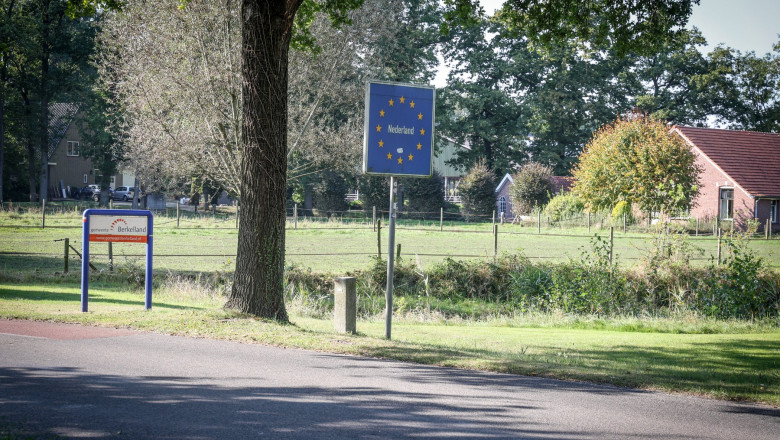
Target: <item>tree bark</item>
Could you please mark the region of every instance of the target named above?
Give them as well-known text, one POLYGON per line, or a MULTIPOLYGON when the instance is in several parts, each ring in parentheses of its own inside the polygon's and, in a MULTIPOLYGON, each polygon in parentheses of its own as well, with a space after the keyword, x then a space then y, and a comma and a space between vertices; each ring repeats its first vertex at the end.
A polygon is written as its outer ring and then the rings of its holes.
POLYGON ((240 175, 241 204, 235 278, 230 297, 225 307, 266 318, 287 321, 283 294, 285 237, 285 208, 287 156, 287 109, 288 53, 295 14, 303 0, 274 1, 270 0, 242 0, 242 88, 243 102, 242 149, 240 175))

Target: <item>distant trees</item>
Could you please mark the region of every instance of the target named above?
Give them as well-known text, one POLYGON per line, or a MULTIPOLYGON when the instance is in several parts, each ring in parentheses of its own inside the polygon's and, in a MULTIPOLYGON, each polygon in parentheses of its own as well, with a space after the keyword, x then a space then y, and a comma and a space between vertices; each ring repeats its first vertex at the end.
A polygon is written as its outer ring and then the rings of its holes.
POLYGON ((695 156, 681 138, 670 133, 667 124, 648 117, 620 118, 597 131, 584 150, 574 171, 575 185, 572 191, 579 196, 590 210, 612 209, 620 202, 631 204, 646 212, 659 211, 668 215, 682 211, 689 207, 698 190, 700 169, 695 163, 695 156))
POLYGON ((66 102, 82 108, 85 100, 84 96, 95 80, 88 62, 94 48, 93 39, 103 11, 117 5, 113 0, 76 1, 72 0, 2 0, 0 6, 0 116, 0 201, 7 197, 8 189, 14 197, 25 198, 32 201, 48 197, 48 166, 50 150, 49 122, 51 103, 66 102))

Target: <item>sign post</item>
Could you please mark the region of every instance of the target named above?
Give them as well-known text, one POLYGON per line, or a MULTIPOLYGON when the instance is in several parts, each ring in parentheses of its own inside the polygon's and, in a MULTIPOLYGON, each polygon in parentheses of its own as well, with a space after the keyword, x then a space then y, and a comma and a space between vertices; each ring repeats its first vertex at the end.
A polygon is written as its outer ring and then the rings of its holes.
POLYGON ((145 309, 152 309, 152 276, 153 244, 153 216, 150 210, 141 210, 86 209, 83 214, 83 231, 82 235, 83 243, 81 279, 81 306, 82 312, 88 312, 89 262, 89 242, 113 242, 146 243, 145 301, 145 309))
POLYGON ((386 324, 386 338, 391 339, 392 305, 394 268, 395 236, 397 177, 430 177, 432 172, 432 161, 434 153, 435 89, 430 86, 424 86, 396 83, 372 81, 367 83, 366 92, 363 158, 363 173, 368 174, 390 176, 389 234, 385 316, 386 324))

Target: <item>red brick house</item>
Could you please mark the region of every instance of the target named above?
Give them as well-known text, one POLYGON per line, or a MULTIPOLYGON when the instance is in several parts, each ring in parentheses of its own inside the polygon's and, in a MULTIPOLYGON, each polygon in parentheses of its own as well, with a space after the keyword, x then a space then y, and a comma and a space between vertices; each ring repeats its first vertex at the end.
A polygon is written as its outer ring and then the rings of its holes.
POLYGON ((773 231, 780 230, 778 219, 780 199, 780 134, 678 126, 671 131, 682 137, 697 156, 697 163, 702 167, 701 184, 698 195, 694 200, 691 216, 695 218, 733 221, 736 228, 744 228, 745 220, 758 219, 762 231, 769 219, 773 231))

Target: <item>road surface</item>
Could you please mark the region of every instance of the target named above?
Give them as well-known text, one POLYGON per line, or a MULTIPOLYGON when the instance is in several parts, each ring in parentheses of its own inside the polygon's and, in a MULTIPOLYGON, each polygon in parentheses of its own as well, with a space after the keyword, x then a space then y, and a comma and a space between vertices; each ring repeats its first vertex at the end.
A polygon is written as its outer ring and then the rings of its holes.
POLYGON ((431 367, 376 359, 130 331, 59 324, 0 320, 0 437, 10 431, 10 438, 24 438, 28 435, 73 438, 235 439, 242 438, 296 439, 407 438, 642 439, 657 438, 702 439, 780 439, 780 410, 768 407, 565 381, 431 367))

